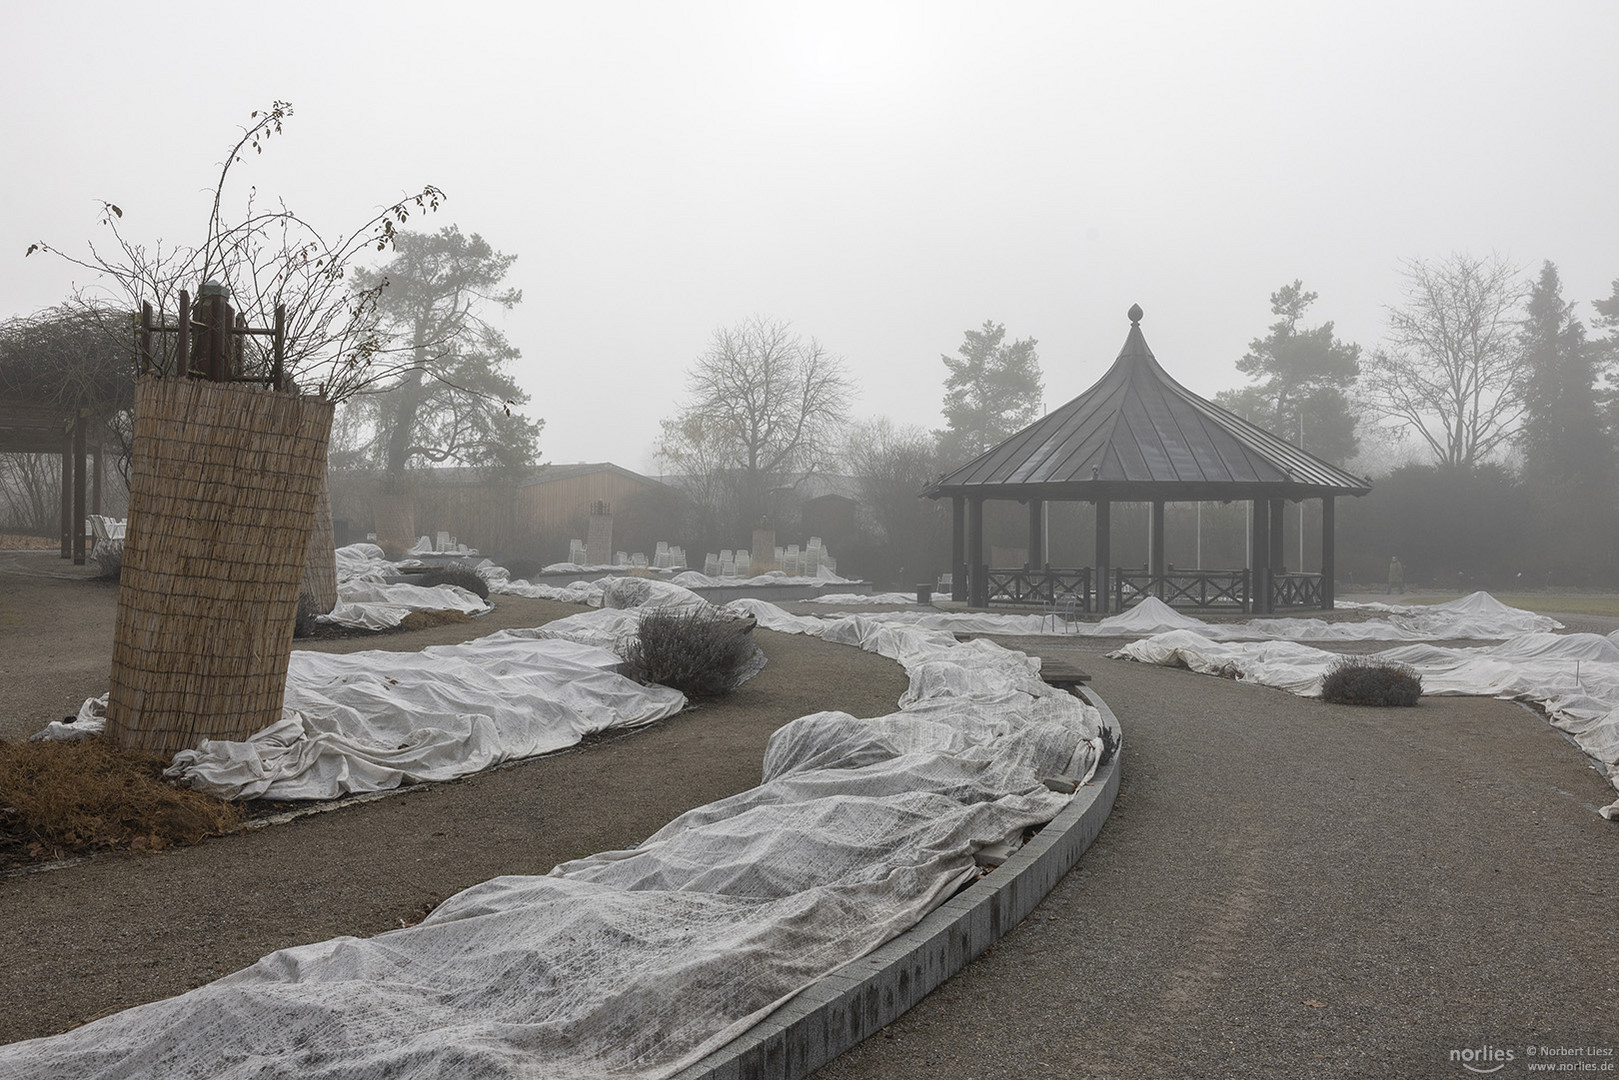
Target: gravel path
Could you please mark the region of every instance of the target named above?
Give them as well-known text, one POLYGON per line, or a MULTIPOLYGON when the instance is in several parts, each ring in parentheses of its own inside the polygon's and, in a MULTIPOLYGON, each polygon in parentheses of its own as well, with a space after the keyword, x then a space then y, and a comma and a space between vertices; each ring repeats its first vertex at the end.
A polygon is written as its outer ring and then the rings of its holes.
POLYGON ((1580 754, 1539 717, 1512 703, 1468 698, 1430 698, 1414 709, 1346 709, 1221 679, 1070 652, 1124 724, 1126 743, 1120 800, 1097 842, 1034 915, 993 950, 884 1032, 820 1071, 821 1078, 1162 1077, 1452 1077, 1468 1075, 1449 1051, 1488 1046, 1512 1050, 1516 1060, 1494 1076, 1524 1076, 1525 1046, 1619 1046, 1619 1001, 1614 964, 1619 935, 1610 900, 1619 864, 1619 829, 1593 812, 1612 792, 1580 754))

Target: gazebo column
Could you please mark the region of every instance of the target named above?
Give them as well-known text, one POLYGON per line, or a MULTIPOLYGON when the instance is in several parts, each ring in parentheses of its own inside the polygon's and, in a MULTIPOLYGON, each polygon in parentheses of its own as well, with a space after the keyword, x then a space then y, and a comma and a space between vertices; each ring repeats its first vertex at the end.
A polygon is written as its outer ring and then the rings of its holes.
POLYGON ((97 515, 101 514, 102 491, 104 468, 104 454, 102 444, 98 441, 92 450, 93 459, 91 513, 97 515))
POLYGON ((1252 506, 1251 541, 1252 554, 1250 578, 1251 610, 1253 614, 1263 614, 1271 611, 1270 596, 1270 558, 1269 545, 1271 534, 1269 519, 1270 501, 1262 498, 1254 498, 1252 506))
POLYGON ((1044 501, 1039 499, 1030 499, 1028 503, 1029 517, 1028 565, 1031 572, 1040 573, 1046 562, 1046 554, 1044 550, 1043 521, 1044 501))
POLYGON ((1109 611, 1108 580, 1109 576, 1111 524, 1110 501, 1100 498, 1095 505, 1095 581, 1094 585, 1097 599, 1096 610, 1104 614, 1109 611))
POLYGON ((967 601, 968 596, 968 579, 965 555, 966 501, 965 496, 955 495, 952 499, 952 509, 951 600, 957 602, 967 601))
POLYGON ((1284 523, 1285 517, 1285 500, 1277 498, 1270 501, 1269 515, 1270 539, 1268 544, 1270 569, 1272 574, 1285 571, 1284 523))
POLYGON ((968 575, 970 586, 968 601, 970 606, 979 608, 988 607, 989 595, 983 537, 983 498, 973 497, 968 500, 967 541, 968 575))
POLYGON ((1151 502, 1149 550, 1149 571, 1155 580, 1154 593, 1161 600, 1164 592, 1162 580, 1166 570, 1165 503, 1162 499, 1151 502))
POLYGON ((1335 605, 1335 501, 1333 496, 1327 494, 1322 500, 1321 602, 1323 610, 1333 610, 1335 605))

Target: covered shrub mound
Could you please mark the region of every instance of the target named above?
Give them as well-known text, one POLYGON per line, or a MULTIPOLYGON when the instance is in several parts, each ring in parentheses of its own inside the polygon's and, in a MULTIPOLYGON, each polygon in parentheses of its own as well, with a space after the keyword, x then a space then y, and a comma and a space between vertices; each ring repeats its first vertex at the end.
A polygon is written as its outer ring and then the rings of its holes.
POLYGON ((431 567, 410 579, 411 583, 426 587, 434 587, 442 585, 458 586, 475 594, 481 599, 487 602, 490 594, 487 582, 472 569, 461 566, 431 567))
POLYGON ((1422 693, 1421 678, 1407 665, 1349 655, 1337 661, 1323 678, 1322 696, 1325 701, 1341 704, 1373 706, 1415 706, 1422 693))
POLYGON ((710 610, 688 611, 655 610, 642 616, 637 635, 626 643, 622 651, 630 677, 644 684, 659 684, 677 689, 691 698, 717 697, 733 690, 752 663, 756 648, 752 635, 754 621, 726 617, 710 610))
POLYGON ((0 863, 100 849, 126 848, 156 850, 178 843, 189 844, 233 829, 244 818, 240 807, 172 783, 161 776, 170 759, 160 755, 122 749, 100 736, 80 739, 13 743, 0 741, 0 863))

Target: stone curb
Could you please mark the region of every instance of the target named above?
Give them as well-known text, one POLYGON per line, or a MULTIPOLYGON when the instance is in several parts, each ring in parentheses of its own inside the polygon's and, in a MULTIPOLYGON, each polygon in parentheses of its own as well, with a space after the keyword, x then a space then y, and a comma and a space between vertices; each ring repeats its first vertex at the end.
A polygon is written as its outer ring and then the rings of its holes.
POLYGON ((1120 749, 1057 817, 1002 865, 933 911, 914 927, 865 956, 818 980, 741 1036, 674 1075, 673 1080, 799 1080, 892 1022, 1017 925, 1077 862, 1104 825, 1119 789, 1123 731, 1106 703, 1092 691, 1082 688, 1079 695, 1101 712, 1105 724, 1121 737, 1120 749))

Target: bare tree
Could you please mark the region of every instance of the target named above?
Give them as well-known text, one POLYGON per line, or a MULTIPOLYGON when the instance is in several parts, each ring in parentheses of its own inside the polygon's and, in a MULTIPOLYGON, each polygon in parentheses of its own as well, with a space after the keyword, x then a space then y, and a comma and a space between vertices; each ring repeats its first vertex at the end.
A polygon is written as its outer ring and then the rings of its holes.
POLYGON ((770 493, 815 470, 830 453, 841 430, 853 385, 841 359, 827 352, 816 340, 800 338, 786 323, 753 318, 733 327, 716 329, 712 342, 688 373, 688 400, 674 417, 663 421, 659 452, 668 471, 686 476, 692 496, 740 536, 770 513, 770 493))
MULTIPOLYGON (((382 283, 363 290, 352 289, 346 275, 358 256, 369 250, 385 251, 414 211, 437 210, 444 193, 430 185, 391 204, 350 233, 328 236, 281 203, 265 207, 250 187, 239 216, 226 210, 234 169, 247 153, 260 154, 294 111, 289 103, 277 100, 266 110, 255 111, 220 166, 201 243, 194 246, 138 243, 123 232, 124 209, 110 201, 103 202, 101 221, 113 240, 106 252, 92 242, 84 255, 74 255, 43 241, 30 245, 26 253, 47 252, 96 274, 96 282, 79 290, 78 300, 93 312, 129 311, 148 301, 171 322, 178 307, 178 293, 212 279, 228 288, 234 308, 253 326, 270 326, 277 305, 285 305, 287 316, 286 368, 303 389, 337 401, 411 366, 410 350, 392 352, 375 310, 382 283)), ((268 369, 268 360, 258 339, 249 339, 243 364, 250 373, 268 369)), ((108 328, 117 337, 129 340, 128 323, 108 328)))
POLYGON ((1497 255, 1482 260, 1462 253, 1438 262, 1416 259, 1405 262, 1406 305, 1390 309, 1387 347, 1377 350, 1365 367, 1362 385, 1372 410, 1419 434, 1440 464, 1470 468, 1482 463, 1511 437, 1523 409, 1525 368, 1517 337, 1517 312, 1526 292, 1518 269, 1497 255))
POLYGON ((897 579, 902 568, 918 581, 948 569, 950 515, 948 502, 922 498, 921 491, 938 478, 945 467, 938 436, 920 427, 895 425, 887 416, 855 424, 850 431, 842 454, 846 469, 859 481, 864 504, 863 515, 874 536, 880 556, 876 570, 884 579, 897 579))

